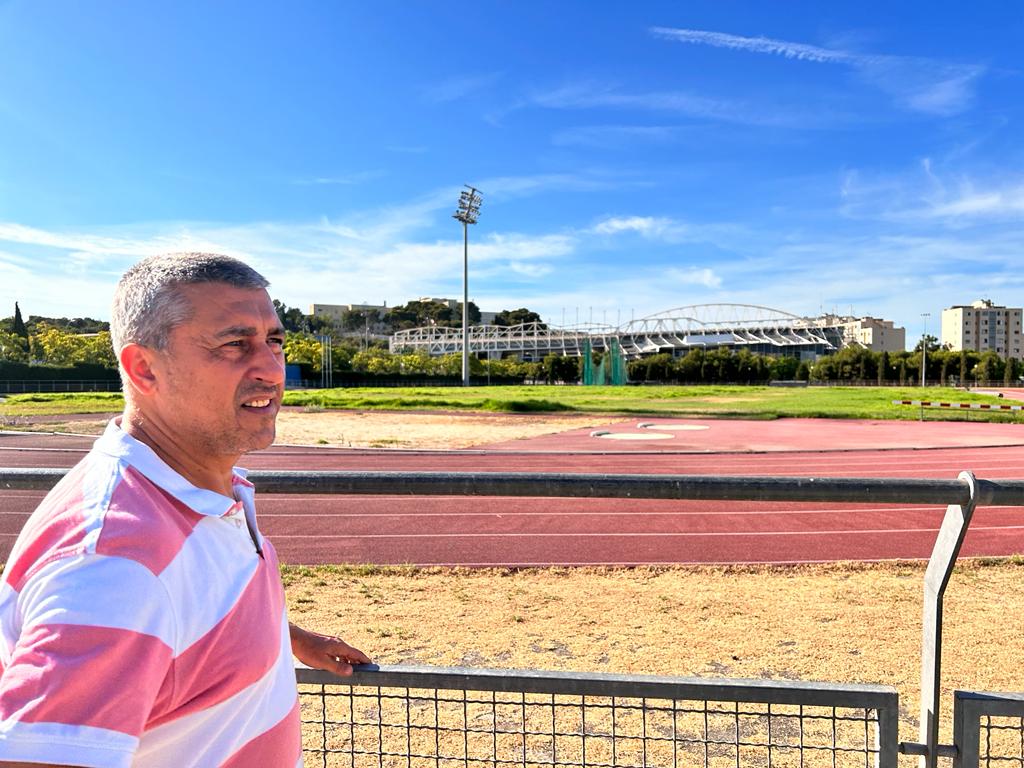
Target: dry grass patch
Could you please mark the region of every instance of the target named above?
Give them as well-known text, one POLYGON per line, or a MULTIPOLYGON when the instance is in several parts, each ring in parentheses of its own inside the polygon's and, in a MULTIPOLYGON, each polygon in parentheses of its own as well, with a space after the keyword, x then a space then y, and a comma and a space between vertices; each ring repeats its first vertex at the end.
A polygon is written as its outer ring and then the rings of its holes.
MULTIPOLYGON (((836 565, 800 567, 628 569, 474 570, 339 568, 286 568, 285 577, 292 619, 310 628, 340 633, 382 664, 419 664, 718 677, 796 679, 895 685, 902 698, 903 739, 916 738, 919 677, 923 565, 836 565)), ((1018 616, 1024 614, 1023 568, 1009 562, 996 565, 961 564, 953 577, 946 601, 944 724, 949 724, 952 689, 1024 690, 1024 634, 1018 616)))

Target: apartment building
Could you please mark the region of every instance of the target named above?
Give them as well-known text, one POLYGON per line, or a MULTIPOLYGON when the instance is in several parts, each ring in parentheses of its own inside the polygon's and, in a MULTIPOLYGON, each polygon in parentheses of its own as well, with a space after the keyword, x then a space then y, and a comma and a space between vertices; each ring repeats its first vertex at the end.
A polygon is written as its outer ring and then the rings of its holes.
POLYGON ((906 328, 894 326, 894 321, 867 316, 851 320, 847 326, 847 336, 861 346, 873 351, 900 352, 906 350, 906 328))
POLYGON ((326 318, 332 320, 342 320, 345 314, 351 312, 375 312, 379 316, 383 316, 387 310, 387 305, 351 304, 326 304, 312 303, 309 314, 315 317, 326 318))
POLYGON ((996 305, 988 299, 975 301, 968 305, 957 305, 942 311, 941 343, 954 350, 994 351, 1002 357, 1021 358, 1024 347, 1022 340, 1022 316, 1024 309, 996 305))

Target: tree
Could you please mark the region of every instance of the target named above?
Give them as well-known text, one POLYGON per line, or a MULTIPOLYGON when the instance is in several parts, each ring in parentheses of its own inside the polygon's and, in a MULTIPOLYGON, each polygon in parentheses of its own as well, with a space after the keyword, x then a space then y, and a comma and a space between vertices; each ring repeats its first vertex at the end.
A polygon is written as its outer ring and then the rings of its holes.
POLYGON ((791 381, 797 378, 797 372, 800 365, 798 358, 789 356, 776 356, 769 359, 768 363, 769 369, 769 376, 771 380, 782 381, 791 381))
POLYGON ((29 362, 28 346, 25 340, 15 333, 0 329, 0 361, 25 362, 29 362))
POLYGON ((314 373, 319 373, 322 369, 323 344, 311 334, 306 332, 286 331, 284 349, 286 363, 297 364, 308 364, 314 373))
POLYGON ((890 370, 890 357, 888 351, 883 351, 880 356, 877 374, 877 382, 880 386, 889 380, 890 370))
POLYGON ((580 359, 551 353, 542 358, 541 369, 547 383, 552 384, 557 382, 576 383, 580 376, 580 359))
POLYGON ((19 336, 27 342, 29 339, 29 334, 23 319, 18 302, 15 302, 15 311, 13 321, 12 330, 15 335, 19 336))
POLYGON ((118 362, 113 349, 109 331, 101 331, 93 335, 83 337, 84 347, 84 362, 100 364, 110 368, 118 368, 118 362))
POLYGON ((25 324, 29 335, 30 336, 43 326, 55 328, 74 334, 90 334, 102 331, 109 331, 109 322, 97 320, 87 317, 70 318, 64 317, 56 318, 30 315, 25 324))
POLYGON ((70 366, 81 363, 97 364, 112 368, 117 365, 111 344, 109 331, 102 331, 92 334, 74 334, 63 329, 41 324, 36 326, 36 331, 30 338, 30 356, 32 360, 58 366, 70 366))
POLYGON ((664 382, 674 378, 673 372, 679 369, 671 355, 667 353, 660 353, 655 355, 649 356, 630 362, 627 366, 628 373, 631 380, 652 381, 664 382))
POLYGON ((299 308, 290 307, 274 298, 273 304, 281 322, 286 331, 299 332, 310 332, 330 330, 334 327, 329 319, 304 314, 299 308))
POLYGON ((546 329, 546 325, 542 323, 540 315, 526 308, 519 308, 514 310, 503 310, 495 315, 493 322, 494 325, 507 326, 512 326, 536 322, 541 324, 541 329, 546 329))
POLYGON ((1002 379, 1004 374, 1004 364, 1002 360, 996 352, 989 350, 981 354, 978 362, 973 369, 975 380, 979 382, 994 382, 1002 379))
POLYGON ((930 334, 924 336, 916 345, 913 350, 915 352, 921 352, 923 342, 927 344, 927 350, 929 354, 940 349, 940 346, 938 338, 930 334))
POLYGON ((392 354, 386 350, 378 347, 370 347, 354 354, 351 361, 352 369, 356 371, 378 374, 392 374, 400 372, 400 356, 392 354))
MULTIPOLYGON (((703 360, 703 350, 699 349, 691 349, 685 356, 678 358, 673 362, 674 378, 678 381, 685 383, 701 382, 701 368, 703 360)), ((632 378, 632 363, 627 366, 632 378)))
POLYGON ((1015 380, 1016 374, 1016 362, 1014 358, 1008 357, 1005 362, 1004 371, 1004 385, 1008 386, 1012 385, 1015 380))
MULTIPOLYGON (((462 304, 454 301, 451 307, 447 302, 414 300, 391 308, 384 316, 384 321, 392 331, 426 326, 461 327, 462 319, 462 304)), ((471 300, 468 305, 468 320, 471 325, 479 324, 481 317, 480 309, 471 300)))
POLYGON ((40 325, 30 340, 32 359, 47 364, 61 366, 70 366, 82 359, 82 345, 76 336, 65 331, 44 325, 40 325))
POLYGON ((948 386, 948 372, 952 362, 949 354, 944 354, 941 361, 940 378, 940 382, 941 386, 948 386))

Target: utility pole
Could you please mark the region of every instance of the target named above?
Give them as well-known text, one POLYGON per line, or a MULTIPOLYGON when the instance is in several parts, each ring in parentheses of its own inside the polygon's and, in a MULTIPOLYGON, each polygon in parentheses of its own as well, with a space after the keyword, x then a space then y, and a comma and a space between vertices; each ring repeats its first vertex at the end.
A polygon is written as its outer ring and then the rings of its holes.
POLYGON ((462 370, 463 386, 468 386, 470 381, 468 316, 468 224, 477 224, 482 197, 478 189, 465 184, 465 189, 461 191, 457 210, 453 217, 463 224, 464 236, 463 302, 462 309, 462 370))

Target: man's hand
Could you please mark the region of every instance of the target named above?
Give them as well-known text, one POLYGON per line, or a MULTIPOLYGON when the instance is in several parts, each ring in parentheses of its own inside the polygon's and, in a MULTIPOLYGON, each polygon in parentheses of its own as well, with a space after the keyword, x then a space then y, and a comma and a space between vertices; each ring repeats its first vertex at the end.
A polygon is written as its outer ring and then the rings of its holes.
POLYGON ((368 664, 373 662, 363 652, 349 645, 339 638, 323 635, 303 629, 294 624, 290 624, 290 636, 293 655, 302 663, 313 668, 328 671, 340 676, 351 676, 353 669, 352 664, 368 664))

